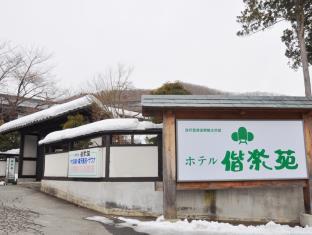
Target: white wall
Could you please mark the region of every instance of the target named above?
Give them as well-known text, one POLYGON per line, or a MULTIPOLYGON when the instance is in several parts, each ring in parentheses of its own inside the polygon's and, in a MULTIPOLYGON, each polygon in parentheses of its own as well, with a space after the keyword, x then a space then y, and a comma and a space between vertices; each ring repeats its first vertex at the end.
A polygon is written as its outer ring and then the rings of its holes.
POLYGON ((110 147, 110 177, 158 177, 158 146, 130 146, 128 147, 110 147))
POLYGON ((22 155, 26 158, 36 158, 37 156, 37 145, 38 137, 33 135, 25 135, 24 138, 24 152, 23 150, 24 155, 22 155))
POLYGON ((36 173, 36 161, 34 161, 24 160, 23 163, 23 170, 22 175, 35 175, 36 173))
MULTIPOLYGON (((44 176, 51 177, 68 177, 68 164, 69 152, 66 152, 62 153, 46 154, 45 157, 44 176)), ((102 160, 98 162, 100 163, 99 169, 101 169, 101 173, 100 171, 98 175, 100 177, 105 177, 106 152, 106 148, 102 148, 102 160)))
MULTIPOLYGON (((7 161, 0 161, 0 177, 4 177, 6 174, 6 169, 7 161)), ((18 171, 18 162, 15 162, 15 172, 17 175, 18 171)))
POLYGON ((0 177, 4 177, 6 173, 6 161, 0 161, 0 177))
POLYGON ((19 162, 15 162, 15 174, 19 174, 18 173, 19 162))
POLYGON ((45 156, 44 176, 66 177, 68 176, 68 152, 64 152, 66 153, 58 153, 46 155, 45 156))

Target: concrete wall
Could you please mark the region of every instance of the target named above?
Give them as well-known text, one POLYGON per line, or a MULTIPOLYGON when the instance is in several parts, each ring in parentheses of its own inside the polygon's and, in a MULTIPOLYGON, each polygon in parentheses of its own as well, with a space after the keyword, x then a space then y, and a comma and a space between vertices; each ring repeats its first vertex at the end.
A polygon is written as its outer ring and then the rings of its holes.
POLYGON ((284 188, 265 188, 243 189, 232 189, 203 191, 178 191, 177 196, 177 201, 178 213, 180 217, 201 218, 208 218, 214 220, 234 221, 259 222, 268 222, 272 220, 277 222, 290 223, 298 223, 300 213, 304 212, 304 208, 302 188, 294 187, 286 187, 284 188))
POLYGON ((158 177, 158 146, 132 146, 130 147, 110 147, 110 177, 158 177))
POLYGON ((162 214, 162 192, 154 191, 154 182, 88 182, 66 181, 42 180, 41 185, 41 190, 47 193, 74 203, 83 206, 108 214, 125 216, 129 215, 138 216, 157 216, 162 214))
POLYGON ((246 189, 242 189, 220 190, 216 192, 216 214, 219 219, 227 219, 232 220, 236 218, 240 218, 243 220, 248 220, 266 222, 273 220, 281 222, 299 222, 299 215, 304 212, 303 192, 302 188, 296 187, 286 187, 284 188, 268 188, 246 189))
MULTIPOLYGON (((181 218, 205 218, 215 220, 258 222, 267 222, 271 220, 278 222, 291 223, 298 223, 300 213, 304 212, 302 188, 291 187, 285 188, 269 188, 247 189, 232 189, 212 191, 177 191, 177 200, 178 216, 181 218)), ((153 182, 89 182, 61 181, 43 180, 41 189, 45 192, 72 202, 104 213, 117 215, 148 216, 158 216, 162 214, 163 200, 163 193, 155 190, 153 182)))

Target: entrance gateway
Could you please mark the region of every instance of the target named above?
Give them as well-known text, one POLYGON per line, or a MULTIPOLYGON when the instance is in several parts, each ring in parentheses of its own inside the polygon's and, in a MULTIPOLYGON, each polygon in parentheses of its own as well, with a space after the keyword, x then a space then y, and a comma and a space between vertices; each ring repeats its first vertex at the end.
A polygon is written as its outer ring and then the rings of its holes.
MULTIPOLYGON (((312 111, 312 99, 304 97, 277 97, 209 96, 161 96, 150 95, 142 97, 143 116, 155 116, 163 119, 163 208, 165 219, 177 219, 177 195, 179 190, 205 190, 213 192, 214 200, 218 200, 218 190, 228 190, 228 201, 233 201, 240 205, 240 195, 247 200, 252 198, 254 193, 261 193, 260 189, 278 197, 287 197, 282 192, 288 188, 296 188, 301 196, 302 207, 298 207, 294 212, 299 214, 305 212, 311 214, 311 196, 310 189, 312 173, 312 111), (240 194, 237 188, 256 188, 246 193, 240 194), (275 190, 280 187, 280 192, 275 190), (232 198, 235 193, 236 198, 232 198)), ((253 207, 255 215, 259 209, 259 217, 267 215, 260 210, 271 210, 265 202, 271 199, 259 197, 264 200, 253 207)), ((280 202, 280 206, 288 206, 293 208, 299 198, 288 198, 288 205, 280 202)), ((240 210, 233 203, 228 205, 234 210, 240 210)), ((214 212, 218 219, 218 205, 214 212)), ((244 215, 238 215, 246 219, 248 212, 244 215)), ((281 213, 277 218, 283 220, 281 213)))

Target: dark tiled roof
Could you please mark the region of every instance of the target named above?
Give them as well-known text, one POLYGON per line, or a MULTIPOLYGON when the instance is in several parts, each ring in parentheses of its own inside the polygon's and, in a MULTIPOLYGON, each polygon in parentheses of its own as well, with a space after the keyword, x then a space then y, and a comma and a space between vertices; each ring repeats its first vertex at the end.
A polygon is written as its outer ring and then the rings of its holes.
POLYGON ((233 96, 211 95, 143 95, 141 101, 143 110, 146 108, 192 108, 196 107, 201 108, 252 108, 287 109, 312 109, 312 97, 304 97, 282 96, 233 96))

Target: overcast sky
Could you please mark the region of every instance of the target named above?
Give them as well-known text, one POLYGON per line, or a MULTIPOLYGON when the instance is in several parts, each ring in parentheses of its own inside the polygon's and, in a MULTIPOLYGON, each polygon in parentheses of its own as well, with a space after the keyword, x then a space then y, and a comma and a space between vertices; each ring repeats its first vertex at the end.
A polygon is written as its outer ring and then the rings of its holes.
POLYGON ((178 80, 207 86, 213 88, 234 92, 259 91, 279 93, 289 95, 304 95, 303 75, 301 70, 296 72, 290 69, 287 64, 288 60, 284 55, 285 48, 280 39, 281 33, 285 25, 280 25, 268 31, 244 38, 237 37, 236 32, 240 27, 235 18, 243 8, 242 0, 191 0, 187 1, 177 0, 70 0, 0 0, 1 4, 0 25, 1 30, 0 39, 16 44, 28 47, 32 46, 44 48, 47 53, 53 53, 51 64, 55 66, 53 72, 64 87, 77 89, 108 66, 114 66, 118 63, 134 66, 134 70, 131 79, 135 86, 139 88, 156 88, 165 82, 178 80))

